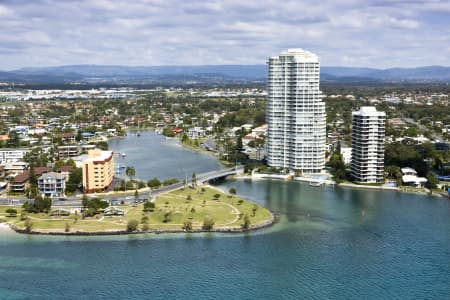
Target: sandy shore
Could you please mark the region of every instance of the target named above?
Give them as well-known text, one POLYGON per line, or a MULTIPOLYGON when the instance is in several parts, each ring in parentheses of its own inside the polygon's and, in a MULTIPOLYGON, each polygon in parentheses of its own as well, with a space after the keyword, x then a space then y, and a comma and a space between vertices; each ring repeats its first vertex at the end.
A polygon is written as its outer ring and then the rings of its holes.
POLYGON ((5 223, 0 223, 0 232, 13 231, 10 227, 10 225, 8 223, 4 222, 5 223))

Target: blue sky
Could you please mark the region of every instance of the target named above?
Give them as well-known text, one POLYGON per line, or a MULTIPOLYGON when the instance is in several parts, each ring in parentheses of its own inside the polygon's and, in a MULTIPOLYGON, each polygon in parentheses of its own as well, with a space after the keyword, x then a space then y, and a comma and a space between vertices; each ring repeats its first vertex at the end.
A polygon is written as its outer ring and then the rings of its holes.
POLYGON ((268 57, 288 48, 303 48, 319 54, 322 65, 331 66, 354 66, 383 68, 396 67, 411 67, 429 65, 450 65, 450 0, 348 0, 336 1, 320 0, 304 1, 276 0, 272 1, 234 0, 227 1, 117 0, 0 0, 0 70, 8 70, 28 66, 51 66, 73 64, 148 65, 264 64, 268 57))

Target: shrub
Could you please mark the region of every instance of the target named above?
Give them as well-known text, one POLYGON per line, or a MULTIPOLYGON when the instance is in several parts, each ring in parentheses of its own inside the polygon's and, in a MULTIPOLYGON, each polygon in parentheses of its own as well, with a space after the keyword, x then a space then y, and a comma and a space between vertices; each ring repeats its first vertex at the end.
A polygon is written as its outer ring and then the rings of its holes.
POLYGON ((85 215, 86 209, 83 213, 83 217, 90 216, 92 216, 98 213, 98 210, 107 208, 109 205, 109 203, 98 198, 90 199, 86 198, 88 197, 83 197, 82 204, 85 208, 89 208, 86 210, 88 211, 87 215, 85 215))
POLYGON ((137 230, 139 223, 137 220, 133 219, 132 219, 128 221, 126 230, 128 231, 126 232, 133 232, 137 230))
POLYGON ((97 210, 93 208, 89 208, 84 210, 83 209, 82 216, 83 219, 89 217, 93 217, 95 214, 96 216, 97 210))
POLYGON ((156 178, 153 178, 147 181, 147 186, 151 188, 156 188, 162 185, 161 184, 161 183, 159 179, 155 177, 156 178))
POLYGON ((244 218, 242 225, 241 224, 242 229, 247 230, 249 229, 251 223, 250 220, 249 216, 246 214, 245 213, 244 218))
POLYGON ((17 210, 13 208, 8 208, 6 211, 6 212, 8 215, 8 217, 15 217, 17 214, 17 210))
POLYGON ((220 198, 220 194, 216 193, 215 195, 214 193, 214 199, 217 200, 220 198))
POLYGON ((52 202, 50 198, 46 197, 42 198, 39 194, 35 199, 33 203, 25 202, 22 207, 26 212, 33 213, 38 213, 42 212, 46 213, 50 210, 52 202))
POLYGON ((256 213, 257 209, 258 211, 258 206, 255 204, 254 203, 252 210, 252 216, 255 217, 256 213))
POLYGON ((235 188, 233 187, 229 189, 229 193, 233 195, 236 195, 237 192, 235 188))
POLYGON ((171 212, 169 211, 164 214, 163 223, 167 223, 171 221, 171 212))
POLYGON ((65 232, 69 232, 71 228, 69 223, 66 222, 65 225, 65 232))
POLYGON ((150 212, 154 211, 155 207, 155 203, 151 202, 145 202, 144 205, 143 211, 146 212, 150 212))
POLYGON ((26 219, 24 223, 25 229, 25 231, 29 233, 30 232, 31 232, 34 225, 32 221, 30 219, 26 219))
POLYGON ((215 223, 215 222, 212 218, 208 217, 205 217, 204 221, 203 222, 202 229, 205 230, 211 230, 213 227, 215 223))
POLYGON ((146 187, 146 183, 141 181, 139 181, 138 184, 138 188, 141 189, 146 187))
POLYGON ((25 221, 28 217, 27 213, 23 212, 22 212, 20 216, 20 220, 23 221, 25 221))
POLYGON ((163 181, 163 185, 165 186, 177 183, 180 181, 176 178, 170 178, 168 179, 167 179, 163 181))
POLYGON ((148 224, 149 220, 149 217, 147 216, 143 216, 141 219, 141 223, 144 224, 148 224))
POLYGON ((183 224, 182 229, 186 231, 191 231, 192 229, 192 222, 188 220, 189 221, 185 221, 183 224))

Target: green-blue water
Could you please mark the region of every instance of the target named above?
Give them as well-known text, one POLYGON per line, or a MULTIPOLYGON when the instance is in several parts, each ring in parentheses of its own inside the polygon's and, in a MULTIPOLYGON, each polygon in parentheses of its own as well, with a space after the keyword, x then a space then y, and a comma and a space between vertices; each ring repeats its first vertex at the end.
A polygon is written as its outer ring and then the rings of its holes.
POLYGON ((443 198, 387 191, 383 192, 334 188, 319 188, 300 183, 263 180, 257 181, 240 180, 221 182, 218 186, 226 190, 236 186, 239 195, 264 205, 280 215, 280 222, 271 228, 249 234, 145 235, 101 237, 50 237, 18 235, 3 230, 0 234, 0 299, 259 299, 450 299, 450 201, 443 198))
POLYGON ((179 298, 202 299, 212 298, 269 299, 291 298, 370 299, 450 299, 450 201, 441 198, 386 192, 360 191, 335 188, 318 189, 304 184, 274 181, 230 181, 221 185, 224 189, 234 185, 241 195, 254 199, 281 214, 280 223, 267 230, 245 235, 220 235, 216 234, 163 236, 97 237, 93 238, 28 236, 5 233, 0 235, 0 298, 60 299, 89 298, 119 299, 126 298, 179 298))
POLYGON ((109 142, 109 148, 117 153, 126 153, 126 157, 115 157, 115 164, 135 167, 137 177, 143 180, 147 180, 154 177, 159 177, 160 179, 175 178, 182 179, 187 178, 191 178, 193 172, 202 173, 219 169, 222 167, 218 160, 212 156, 196 152, 181 146, 176 139, 166 139, 164 136, 157 134, 153 131, 140 131, 141 136, 137 137, 133 131, 123 138, 114 139, 109 142))

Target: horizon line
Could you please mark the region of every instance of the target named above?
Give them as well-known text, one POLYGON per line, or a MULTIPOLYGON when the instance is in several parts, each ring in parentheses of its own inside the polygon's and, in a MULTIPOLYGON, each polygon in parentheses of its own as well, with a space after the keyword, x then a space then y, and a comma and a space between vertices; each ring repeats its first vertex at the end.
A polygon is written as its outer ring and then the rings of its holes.
MULTIPOLYGON (((146 68, 169 67, 209 67, 232 66, 249 66, 247 67, 267 65, 265 64, 213 64, 209 65, 197 64, 187 65, 189 64, 175 65, 143 65, 109 64, 64 64, 60 65, 35 66, 25 66, 12 69, 0 69, 1 72, 11 72, 18 71, 24 69, 39 69, 50 68, 73 67, 89 66, 104 67, 116 67, 139 68, 146 68)), ((437 67, 450 68, 450 66, 444 65, 425 65, 410 67, 397 67, 381 68, 362 66, 353 66, 331 65, 322 65, 319 67, 336 68, 351 68, 368 69, 381 70, 379 71, 394 69, 414 69, 430 67, 437 67)))

